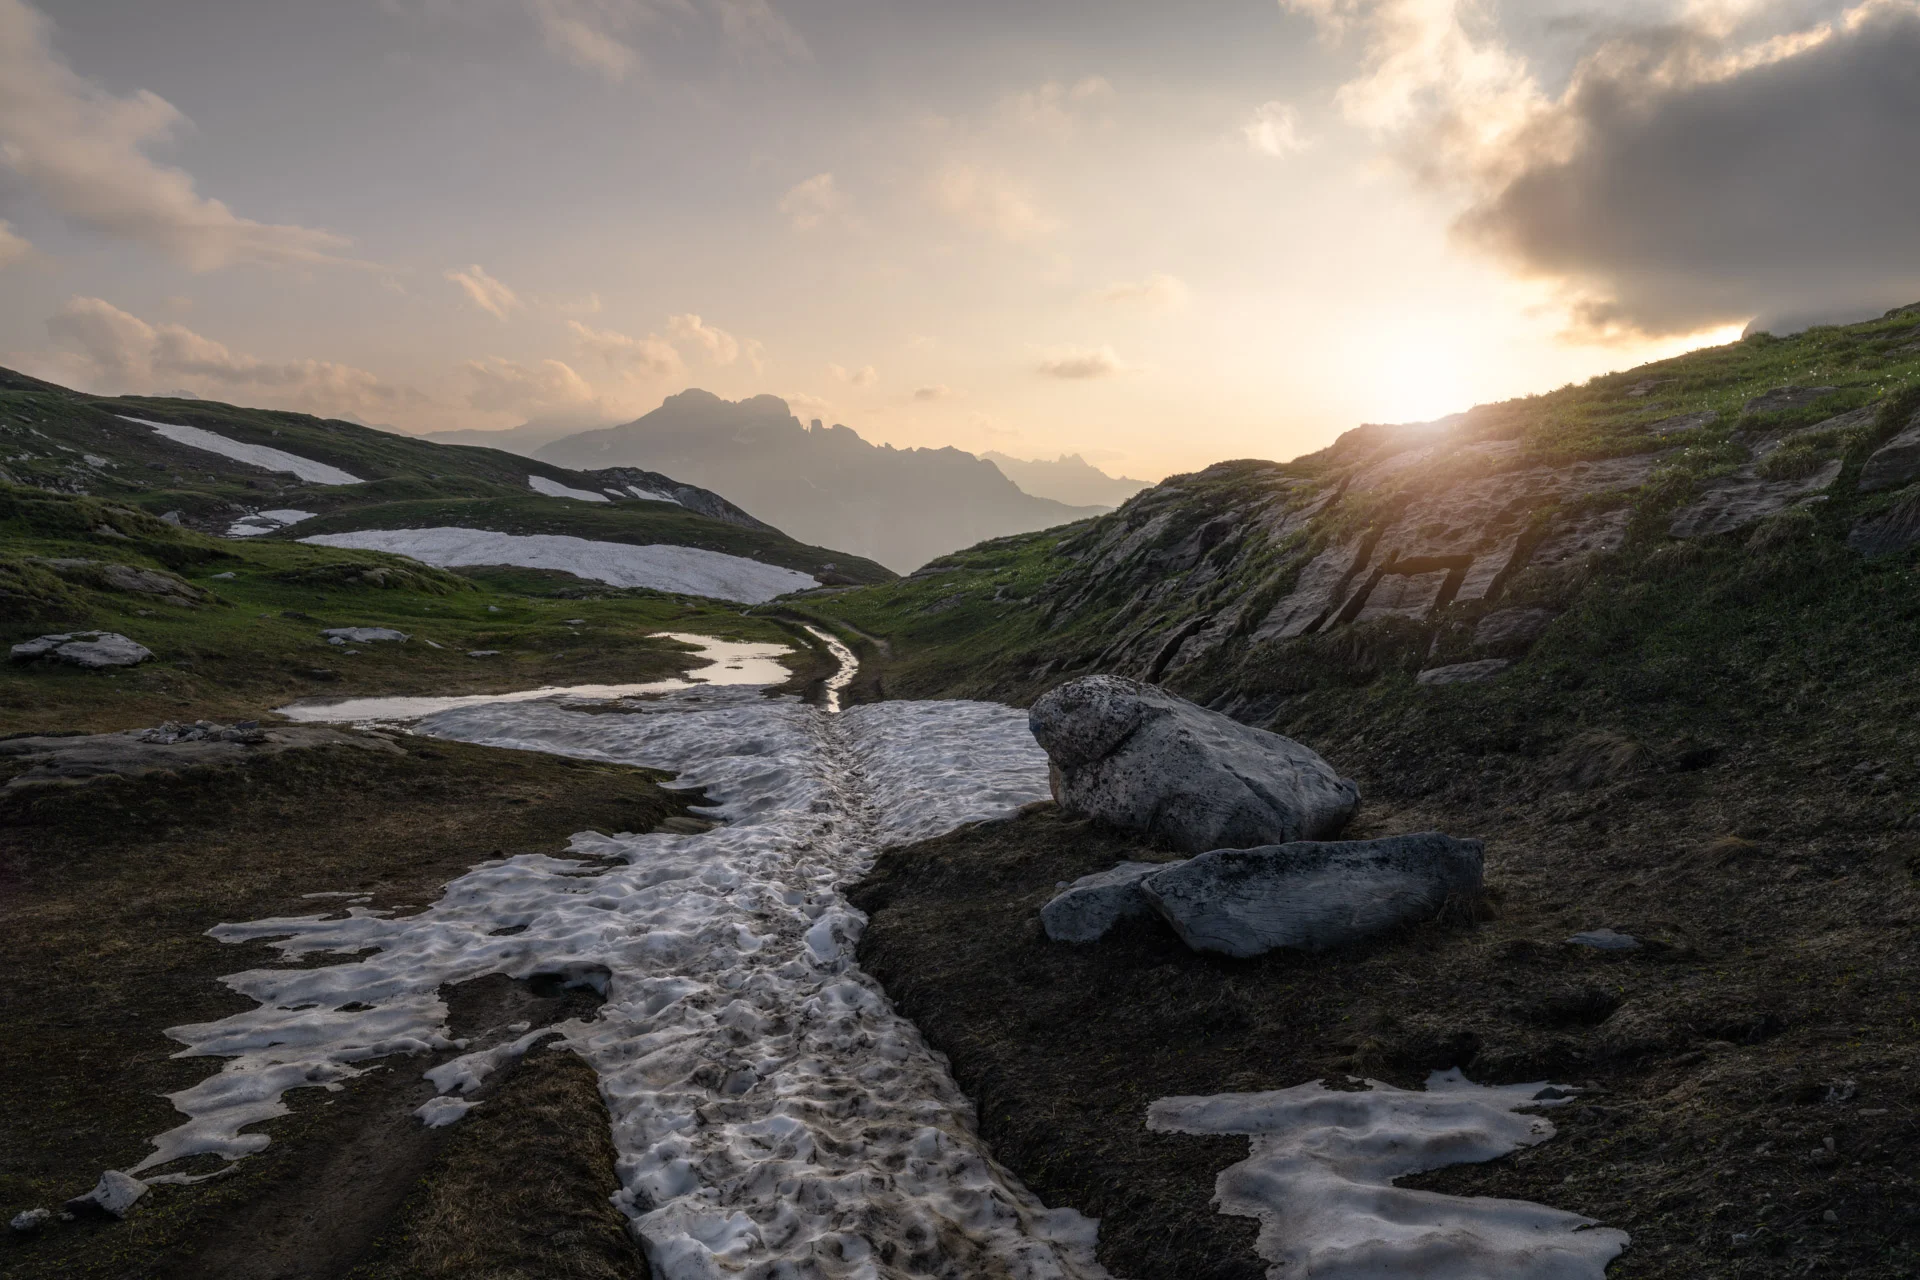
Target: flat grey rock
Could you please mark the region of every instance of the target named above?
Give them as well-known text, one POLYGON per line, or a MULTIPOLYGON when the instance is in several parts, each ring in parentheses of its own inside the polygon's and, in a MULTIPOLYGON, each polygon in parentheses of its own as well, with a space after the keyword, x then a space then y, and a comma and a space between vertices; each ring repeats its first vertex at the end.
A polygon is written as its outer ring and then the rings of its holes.
POLYGON ((43 1208, 33 1208, 17 1213, 10 1221, 10 1230, 23 1234, 29 1234, 37 1231, 53 1218, 51 1210, 43 1208))
POLYGON ((1557 517, 1548 534, 1534 550, 1529 563, 1537 568, 1554 569, 1618 551, 1625 543, 1632 514, 1631 508, 1621 507, 1610 510, 1583 512, 1577 515, 1557 517))
POLYGON ((1158 836, 1185 852, 1269 844, 1336 834, 1352 816, 1360 801, 1356 784, 1340 777, 1324 759, 1298 742, 1238 722, 1146 684, 1116 676, 1095 675, 1064 683, 1041 698, 1030 711, 1030 727, 1052 763, 1056 800, 1067 810, 1092 815, 1122 828, 1158 836))
POLYGON ((401 749, 378 736, 350 733, 323 726, 283 726, 267 729, 212 725, 202 721, 199 725, 164 724, 154 728, 107 734, 53 737, 45 736, 0 739, 0 761, 18 762, 20 769, 5 783, 8 791, 37 786, 84 785, 107 776, 139 777, 154 773, 173 773, 200 766, 223 766, 253 755, 269 756, 287 751, 336 746, 393 754, 401 749))
POLYGON ((348 643, 405 642, 410 638, 407 634, 394 629, 377 627, 346 627, 323 630, 322 636, 332 642, 348 643))
POLYGON ((481 658, 494 656, 498 656, 503 651, 487 649, 481 649, 479 650, 467 651, 466 656, 473 658, 481 658))
POLYGON ((1514 608, 1495 611, 1481 618, 1473 633, 1472 644, 1477 649, 1509 653, 1521 652, 1530 647, 1551 625, 1558 615, 1555 611, 1542 608, 1514 608))
POLYGON ((47 635, 11 646, 10 656, 13 661, 52 660, 89 669, 100 669, 132 666, 153 659, 153 652, 124 635, 101 630, 47 635))
POLYGON ((1140 890, 1152 906, 1192 949, 1248 958, 1280 947, 1317 952, 1357 941, 1404 923, 1433 916, 1450 898, 1477 895, 1483 880, 1483 846, 1480 841, 1456 839, 1435 832, 1355 842, 1298 842, 1248 849, 1215 849, 1141 880, 1140 890))
POLYGON ((1888 510, 1861 520, 1850 530, 1847 540, 1849 546, 1864 555, 1874 557, 1898 553, 1920 543, 1920 492, 1904 497, 1888 510))
POLYGON ((1872 454, 1863 466, 1858 486, 1862 492, 1871 492, 1900 487, 1920 477, 1920 413, 1917 413, 1902 431, 1872 454))
POLYGON ((1699 498, 1676 514, 1668 530, 1673 537, 1686 538, 1714 535, 1740 529, 1791 507, 1829 488, 1840 473, 1843 459, 1834 458, 1812 475, 1798 480, 1766 480, 1749 467, 1705 483, 1699 498))
POLYGON ((1502 673, 1513 664, 1508 658, 1490 658, 1432 668, 1417 673, 1416 681, 1421 686, 1433 686, 1480 682, 1492 679, 1502 673))
POLYGON ((1566 940, 1571 945, 1576 945, 1598 950, 1628 950, 1637 949, 1642 945, 1639 940, 1629 935, 1603 928, 1574 934, 1566 940))
POLYGON ((1104 936, 1120 919, 1152 914, 1152 909, 1139 889, 1140 880, 1176 864, 1125 861, 1108 870, 1079 878, 1049 901, 1040 912, 1046 934, 1051 940, 1065 942, 1092 942, 1104 936))
POLYGON ((1358 622, 1368 622, 1390 617, 1424 619, 1436 606, 1451 571, 1443 568, 1415 574, 1386 574, 1373 584, 1362 607, 1354 620, 1358 622))

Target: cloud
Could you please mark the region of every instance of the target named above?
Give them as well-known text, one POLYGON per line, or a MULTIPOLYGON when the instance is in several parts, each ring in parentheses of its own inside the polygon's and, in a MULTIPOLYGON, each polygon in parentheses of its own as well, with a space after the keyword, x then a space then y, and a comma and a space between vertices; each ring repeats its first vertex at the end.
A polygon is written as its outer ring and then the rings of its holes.
POLYGON ((45 322, 50 337, 72 357, 68 365, 80 379, 103 389, 131 392, 169 391, 184 384, 197 393, 220 398, 241 390, 263 398, 274 406, 323 415, 373 421, 430 406, 429 398, 416 390, 383 382, 370 371, 315 359, 273 363, 237 351, 175 323, 151 324, 99 298, 74 297, 45 322))
POLYGON ((687 371, 681 355, 672 344, 654 334, 639 338, 608 330, 593 329, 576 319, 567 323, 582 350, 599 357, 611 368, 618 370, 628 377, 649 378, 683 378, 687 371))
POLYGON ((1185 306, 1191 297, 1191 290, 1182 280, 1169 274, 1157 273, 1139 280, 1115 282, 1095 292, 1093 296, 1096 301, 1111 306, 1172 310, 1185 306))
POLYGON ((944 383, 918 387, 913 393, 913 398, 917 401, 927 402, 951 400, 958 398, 958 393, 944 383))
POLYGON ((876 369, 871 365, 855 370, 850 370, 837 364, 829 364, 827 368, 830 375, 839 381, 857 387, 865 387, 875 385, 879 380, 879 375, 876 369))
POLYGON ((1250 149, 1256 153, 1276 158, 1283 158, 1304 149, 1309 144, 1300 134, 1297 109, 1291 105, 1277 101, 1269 101, 1260 105, 1242 127, 1242 133, 1250 149))
POLYGON ((462 362, 461 369, 471 385, 467 400, 475 410, 508 413, 550 421, 599 421, 615 415, 602 404, 589 383, 567 364, 554 358, 526 364, 499 357, 462 362))
POLYGON ((798 183, 786 191, 778 202, 778 211, 787 216, 795 229, 804 231, 816 228, 845 209, 847 202, 832 173, 823 172, 798 183))
POLYGON ((796 417, 804 415, 824 419, 832 412, 832 403, 823 398, 806 392, 790 392, 781 396, 796 417))
POLYGON ((1035 89, 1009 95, 1001 104, 1001 110, 1008 123, 1019 131, 1049 137, 1057 141, 1066 141, 1076 134, 1080 123, 1077 112, 1087 104, 1111 96, 1113 91, 1110 83, 1102 77, 1088 76, 1070 85, 1055 81, 1046 82, 1035 89))
POLYGON ((31 253, 31 246, 28 241, 14 232, 7 221, 0 219, 0 269, 25 258, 31 253))
POLYGON ((690 341, 704 349, 712 362, 721 365, 731 364, 740 356, 741 344, 735 336, 716 327, 706 325, 698 314, 671 315, 668 322, 669 334, 683 341, 690 341))
POLYGON ((475 306, 503 321, 508 318, 508 313, 522 305, 518 296, 509 286, 491 276, 478 264, 472 264, 464 268, 450 268, 444 272, 444 278, 460 287, 475 306))
POLYGON ((929 178, 925 191, 932 206, 958 221, 1013 243, 1027 243, 1044 237, 1059 229, 1059 222, 1039 210, 1013 180, 1002 174, 986 171, 966 163, 952 161, 929 178))
MULTIPOLYGON (((617 84, 645 66, 643 46, 653 33, 674 34, 707 18, 727 45, 743 55, 778 60, 807 60, 811 53, 799 33, 765 0, 613 0, 523 0, 525 10, 535 23, 550 53, 617 84)), ((454 12, 452 5, 426 5, 431 12, 454 12)))
POLYGON ((1286 0, 1295 9, 1314 13, 1330 36, 1365 34, 1364 69, 1336 99, 1349 119, 1375 132, 1418 180, 1460 199, 1459 235, 1526 275, 1558 285, 1578 332, 1589 337, 1678 334, 1765 315, 1865 313, 1920 297, 1920 262, 1912 253, 1912 210, 1920 204, 1920 171, 1912 163, 1912 121, 1920 116, 1920 7, 1911 0, 1866 0, 1823 22, 1794 24, 1794 6, 1690 2, 1669 22, 1619 30, 1588 48, 1557 95, 1544 89, 1537 72, 1462 0, 1286 0))
POLYGON ((240 217, 219 200, 199 196, 190 174, 152 161, 143 148, 168 140, 183 118, 172 105, 149 91, 118 98, 73 71, 53 48, 49 20, 22 0, 0 0, 0 162, 19 176, 40 199, 64 217, 106 235, 151 247, 198 272, 244 263, 309 266, 346 262, 335 253, 348 242, 329 232, 292 225, 272 225, 240 217))
POLYGON ((1126 364, 1110 346, 1092 347, 1069 345, 1048 350, 1044 352, 1036 370, 1044 376, 1066 380, 1085 380, 1102 378, 1132 371, 1132 367, 1126 364))

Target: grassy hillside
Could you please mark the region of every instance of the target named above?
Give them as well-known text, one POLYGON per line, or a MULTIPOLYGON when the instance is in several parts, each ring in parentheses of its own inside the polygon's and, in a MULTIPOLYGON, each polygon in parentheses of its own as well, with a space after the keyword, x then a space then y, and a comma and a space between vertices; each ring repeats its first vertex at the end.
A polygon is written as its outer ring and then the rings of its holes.
POLYGON ((1210 1212, 1210 1178, 1245 1147, 1144 1133, 1143 1106, 1164 1095, 1266 1089, 1355 1072, 1410 1086, 1451 1065, 1486 1083, 1551 1078, 1592 1087, 1554 1119, 1562 1134, 1532 1153, 1423 1177, 1420 1186, 1544 1201, 1633 1233, 1613 1277, 1908 1276, 1920 1265, 1920 1081, 1913 1073, 1920 991, 1912 960, 1920 913, 1920 576, 1910 535, 1863 542, 1860 530, 1908 529, 1920 486, 1860 490, 1868 457, 1920 421, 1920 313, 1737 343, 1420 427, 1365 427, 1294 463, 1234 462, 1168 481, 1100 521, 975 547, 901 581, 808 604, 864 644, 887 695, 969 694, 1027 701, 1066 677, 1102 670, 1142 677, 1310 744, 1362 787, 1357 837, 1430 829, 1486 839, 1490 901, 1480 918, 1436 921, 1339 953, 1229 961, 1193 954, 1157 925, 1085 949, 1046 943, 1034 915, 1061 881, 1162 850, 1046 812, 887 855, 856 898, 872 915, 862 959, 953 1062, 997 1152, 1045 1198, 1103 1217, 1104 1258, 1117 1274, 1258 1277, 1247 1223, 1210 1212), (1685 513, 1771 484, 1795 495, 1766 517, 1704 534, 1685 513), (1350 551, 1353 563, 1311 625, 1285 636, 1275 621, 1350 551), (1641 950, 1604 956, 1565 945, 1571 933, 1600 926, 1637 935, 1641 950), (1416 675, 1468 661, 1495 667, 1481 682, 1423 686, 1416 675), (1488 641, 1486 618, 1538 621, 1537 637, 1488 641), (1607 533, 1581 554, 1559 554, 1582 529, 1607 533))
POLYGON ((795 642, 795 631, 720 602, 586 585, 564 575, 515 570, 453 574, 380 553, 315 547, 267 539, 217 540, 107 500, 0 486, 0 614, 9 644, 42 633, 94 628, 122 632, 154 651, 156 660, 111 674, 45 663, 0 663, 0 732, 121 729, 181 718, 258 718, 274 706, 302 696, 494 692, 548 685, 652 680, 686 668, 690 652, 655 633, 680 629, 725 638, 795 642), (408 644, 358 644, 356 654, 324 642, 321 630, 341 626, 390 626, 414 637, 408 644), (145 570, 163 590, 132 590, 115 583, 112 565, 145 570), (500 651, 482 659, 467 656, 472 650, 500 651))
POLYGON ((754 557, 840 584, 885 581, 891 573, 868 560, 795 541, 716 494, 637 468, 580 473, 492 449, 440 444, 335 420, 207 402, 145 397, 91 397, 0 369, 0 480, 61 493, 107 497, 214 535, 253 511, 292 509, 326 517, 264 537, 288 539, 350 529, 403 527, 417 520, 513 533, 581 530, 579 536, 634 543, 664 542, 754 557), (320 484, 174 442, 129 418, 200 428, 241 444, 271 448, 347 472, 360 484, 320 484), (531 478, 608 498, 600 502, 539 495, 530 489, 531 478), (676 497, 678 503, 633 498, 628 486, 676 497))

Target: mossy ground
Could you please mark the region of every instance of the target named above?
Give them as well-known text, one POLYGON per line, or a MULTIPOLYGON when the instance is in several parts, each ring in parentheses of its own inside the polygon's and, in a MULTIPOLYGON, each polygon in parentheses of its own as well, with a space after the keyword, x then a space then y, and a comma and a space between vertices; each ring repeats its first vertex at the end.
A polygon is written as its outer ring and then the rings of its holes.
MULTIPOLYGON (((407 912, 434 900, 443 882, 487 857, 563 852, 570 832, 651 830, 695 798, 665 793, 645 771, 461 744, 402 739, 400 751, 323 747, 169 776, 0 791, 0 991, 9 1030, 0 1043, 0 1207, 8 1215, 85 1192, 104 1168, 129 1168, 178 1117, 160 1094, 185 1087, 218 1068, 210 1059, 173 1059, 164 1027, 218 1018, 251 1006, 219 984, 219 975, 282 963, 265 944, 225 945, 203 935, 215 923, 323 910, 302 894, 344 890, 372 894, 372 905, 407 912)), ((491 1100, 490 1144, 444 1152, 407 1143, 423 1133, 407 1111, 432 1092, 416 1078, 425 1062, 399 1058, 334 1095, 315 1089, 288 1095, 294 1115, 265 1124, 273 1144, 224 1177, 192 1187, 157 1187, 125 1223, 59 1223, 34 1239, 0 1238, 0 1273, 23 1277, 235 1276, 255 1274, 236 1258, 278 1258, 282 1275, 341 1275, 356 1261, 380 1260, 380 1274, 600 1275, 612 1272, 568 1269, 573 1252, 605 1262, 607 1197, 614 1189, 605 1114, 592 1090, 548 1067, 491 1100), (580 1227, 575 1237, 547 1242, 547 1266, 530 1265, 524 1247, 489 1258, 494 1270, 434 1270, 445 1248, 422 1238, 437 1200, 473 1187, 476 1164, 491 1162, 496 1208, 495 1234, 539 1218, 580 1227), (541 1120, 558 1088, 580 1111, 558 1128, 541 1120), (530 1178, 519 1164, 556 1156, 563 1164, 530 1178), (274 1244, 300 1229, 297 1257, 274 1244)))

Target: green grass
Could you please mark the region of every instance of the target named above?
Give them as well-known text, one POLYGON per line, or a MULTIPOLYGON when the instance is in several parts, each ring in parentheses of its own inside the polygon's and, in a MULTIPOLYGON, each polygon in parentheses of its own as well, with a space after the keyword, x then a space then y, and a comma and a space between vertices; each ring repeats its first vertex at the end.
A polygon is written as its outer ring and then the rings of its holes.
MULTIPOLYGON (((550 684, 651 681, 687 668, 689 652, 656 634, 683 630, 722 638, 800 644, 794 628, 703 598, 593 587, 529 570, 461 576, 381 553, 339 550, 264 539, 225 540, 196 535, 121 505, 0 485, 0 619, 7 644, 57 630, 106 629, 129 635, 155 652, 155 661, 117 672, 92 672, 43 663, 0 665, 0 732, 128 728, 167 718, 254 718, 295 697, 351 694, 497 692, 550 684), (104 589, 88 582, 86 571, 55 572, 44 560, 81 559, 172 572, 206 596, 204 604, 104 589), (360 644, 351 656, 319 636, 325 627, 390 626, 413 636, 408 644, 360 644), (498 657, 473 659, 468 650, 500 649, 498 657)), ((807 664, 815 655, 801 648, 795 662, 807 664)))

